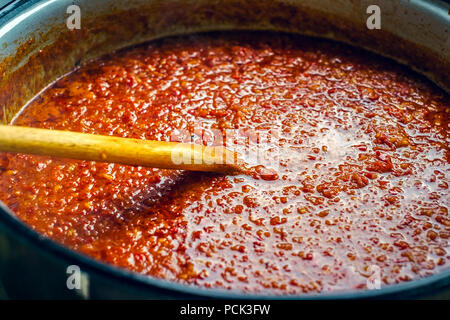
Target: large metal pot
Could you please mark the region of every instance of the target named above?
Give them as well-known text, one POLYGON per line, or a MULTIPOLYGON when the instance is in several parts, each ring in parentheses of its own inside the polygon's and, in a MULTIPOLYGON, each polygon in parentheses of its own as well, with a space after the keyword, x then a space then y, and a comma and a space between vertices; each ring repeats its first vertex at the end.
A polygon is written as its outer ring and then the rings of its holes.
MULTIPOLYGON (((393 58, 424 74, 448 91, 450 86, 450 74, 449 5, 441 1, 407 0, 252 0, 248 1, 232 0, 143 0, 123 1, 91 0, 87 1, 57 0, 0 1, 0 116, 4 123, 10 122, 23 105, 47 85, 79 64, 113 50, 164 36, 210 30, 247 29, 288 31, 330 38, 354 44, 393 58), (81 10, 81 29, 68 30, 66 23, 68 5, 77 4, 81 10), (377 4, 381 10, 381 29, 367 29, 367 6, 377 4)), ((178 284, 133 273, 90 259, 37 234, 22 223, 5 206, 0 206, 0 278, 10 298, 193 298, 198 297, 261 298, 222 290, 210 290, 178 284), (69 290, 67 285, 67 269, 68 265, 77 265, 82 272, 82 289, 69 290)), ((436 275, 402 284, 388 286, 378 290, 356 291, 289 297, 294 298, 328 298, 413 297, 450 296, 450 269, 436 275)))

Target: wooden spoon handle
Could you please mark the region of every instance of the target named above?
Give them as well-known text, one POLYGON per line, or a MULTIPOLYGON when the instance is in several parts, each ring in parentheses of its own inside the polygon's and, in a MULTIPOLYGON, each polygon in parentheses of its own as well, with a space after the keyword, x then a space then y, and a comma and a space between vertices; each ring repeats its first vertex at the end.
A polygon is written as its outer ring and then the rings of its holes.
POLYGON ((116 163, 128 165, 159 168, 228 173, 240 172, 237 154, 222 147, 207 147, 195 144, 134 139, 57 130, 42 129, 7 125, 0 125, 0 152, 24 153, 74 159, 116 163))

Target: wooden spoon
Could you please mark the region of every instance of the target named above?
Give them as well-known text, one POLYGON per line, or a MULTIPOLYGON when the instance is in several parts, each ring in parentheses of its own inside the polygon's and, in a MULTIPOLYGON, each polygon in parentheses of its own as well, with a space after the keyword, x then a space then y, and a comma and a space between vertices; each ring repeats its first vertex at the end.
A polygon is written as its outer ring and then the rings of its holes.
POLYGON ((116 163, 128 165, 172 169, 213 172, 229 174, 242 172, 242 165, 237 154, 223 147, 209 147, 196 144, 186 143, 144 140, 73 132, 6 125, 0 125, 0 152, 24 153, 74 159, 116 163))

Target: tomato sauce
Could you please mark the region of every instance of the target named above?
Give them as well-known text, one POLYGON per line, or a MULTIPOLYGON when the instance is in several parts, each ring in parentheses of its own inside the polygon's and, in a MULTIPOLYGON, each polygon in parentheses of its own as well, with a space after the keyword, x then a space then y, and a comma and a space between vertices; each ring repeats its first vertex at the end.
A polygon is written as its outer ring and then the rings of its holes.
POLYGON ((33 229, 75 250, 105 262, 147 275, 192 285, 266 294, 294 294, 370 288, 370 283, 378 279, 384 285, 416 279, 442 271, 450 266, 449 165, 449 96, 422 77, 391 61, 352 47, 329 41, 285 34, 244 32, 201 34, 163 39, 110 54, 83 66, 57 81, 32 101, 13 122, 18 125, 145 139, 168 140, 180 130, 211 129, 222 131, 247 129, 259 132, 277 131, 277 148, 266 148, 265 154, 277 160, 276 174, 267 179, 245 175, 227 176, 137 167, 18 154, 1 154, 0 199, 33 229))

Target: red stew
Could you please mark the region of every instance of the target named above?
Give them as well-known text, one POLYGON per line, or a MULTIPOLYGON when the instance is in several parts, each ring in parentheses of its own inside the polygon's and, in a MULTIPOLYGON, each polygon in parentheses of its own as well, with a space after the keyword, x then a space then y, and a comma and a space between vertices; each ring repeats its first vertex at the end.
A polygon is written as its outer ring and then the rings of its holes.
POLYGON ((268 180, 242 175, 226 176, 154 169, 17 154, 1 154, 0 199, 26 223, 39 232, 67 246, 97 259, 147 275, 198 286, 277 294, 307 293, 367 287, 375 275, 383 285, 403 282, 439 272, 450 266, 449 165, 449 95, 414 73, 395 63, 355 48, 328 41, 284 34, 258 33, 213 33, 166 39, 111 54, 85 65, 53 84, 29 104, 13 124, 146 139, 168 140, 179 129, 249 129, 261 132, 277 129, 282 150, 276 176, 268 180))

